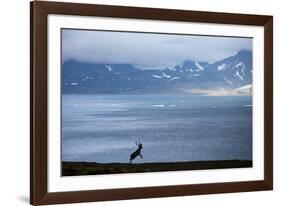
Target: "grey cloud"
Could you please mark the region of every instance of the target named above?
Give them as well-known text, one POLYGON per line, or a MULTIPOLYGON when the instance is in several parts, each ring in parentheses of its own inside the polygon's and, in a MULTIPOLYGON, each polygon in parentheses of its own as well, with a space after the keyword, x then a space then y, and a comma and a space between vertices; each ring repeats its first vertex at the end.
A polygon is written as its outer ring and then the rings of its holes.
POLYGON ((71 30, 67 29, 62 31, 62 55, 63 61, 70 59, 74 59, 79 61, 83 61, 97 63, 121 63, 144 64, 177 64, 182 62, 187 59, 212 62, 223 59, 224 58, 233 55, 242 49, 252 50, 252 38, 221 37, 207 36, 181 35, 153 34, 149 33, 116 32, 79 30, 71 30))

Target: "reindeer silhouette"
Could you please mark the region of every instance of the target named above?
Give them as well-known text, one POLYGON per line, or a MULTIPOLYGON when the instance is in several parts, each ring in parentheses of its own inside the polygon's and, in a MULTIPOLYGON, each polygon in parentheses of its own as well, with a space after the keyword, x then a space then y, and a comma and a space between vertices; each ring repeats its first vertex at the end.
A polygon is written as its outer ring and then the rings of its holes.
POLYGON ((142 159, 143 157, 141 154, 141 150, 143 147, 141 142, 137 143, 136 141, 136 145, 138 146, 138 149, 133 152, 130 156, 130 162, 132 165, 132 160, 136 158, 138 156, 140 156, 142 159))

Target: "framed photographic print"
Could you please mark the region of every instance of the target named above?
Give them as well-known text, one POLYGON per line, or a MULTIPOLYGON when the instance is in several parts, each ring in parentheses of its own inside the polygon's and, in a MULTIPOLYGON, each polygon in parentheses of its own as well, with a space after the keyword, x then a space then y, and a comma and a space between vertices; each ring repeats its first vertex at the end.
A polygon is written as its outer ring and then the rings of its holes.
POLYGON ((251 191, 272 190, 273 184, 273 16, 175 10, 36 1, 31 3, 31 163, 31 204, 35 205, 146 198, 251 191))

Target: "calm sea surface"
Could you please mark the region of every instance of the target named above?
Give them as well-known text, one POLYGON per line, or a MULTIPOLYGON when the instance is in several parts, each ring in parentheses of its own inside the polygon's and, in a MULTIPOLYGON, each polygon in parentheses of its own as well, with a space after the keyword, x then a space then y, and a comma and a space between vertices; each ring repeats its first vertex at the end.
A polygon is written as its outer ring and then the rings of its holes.
POLYGON ((165 162, 184 161, 207 160, 224 160, 235 159, 252 160, 252 97, 246 96, 226 96, 222 97, 206 96, 201 96, 129 95, 62 95, 62 161, 85 161, 105 163, 106 162, 128 162, 130 154, 137 148, 134 142, 139 141, 143 143, 143 149, 142 151, 143 159, 137 158, 135 162, 165 162))

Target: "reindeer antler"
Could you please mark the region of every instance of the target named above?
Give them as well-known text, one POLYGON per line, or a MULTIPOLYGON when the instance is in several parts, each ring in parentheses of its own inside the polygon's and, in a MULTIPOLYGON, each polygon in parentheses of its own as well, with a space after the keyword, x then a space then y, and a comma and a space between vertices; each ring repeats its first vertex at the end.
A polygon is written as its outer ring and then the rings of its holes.
POLYGON ((138 146, 142 144, 141 142, 137 142, 136 140, 135 144, 138 146))

